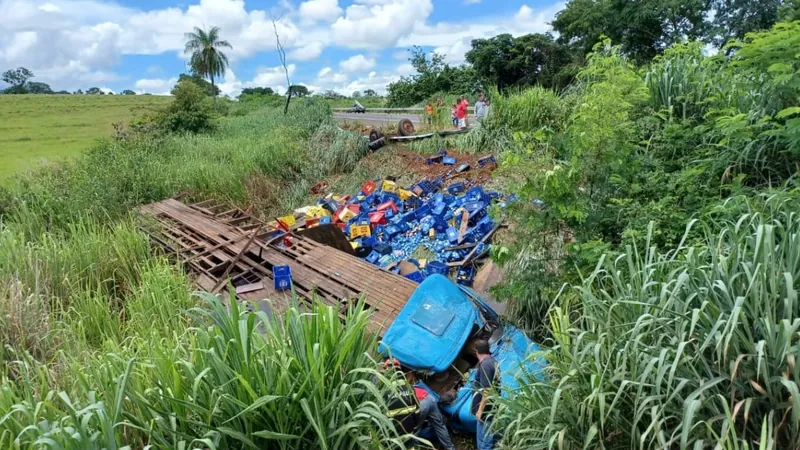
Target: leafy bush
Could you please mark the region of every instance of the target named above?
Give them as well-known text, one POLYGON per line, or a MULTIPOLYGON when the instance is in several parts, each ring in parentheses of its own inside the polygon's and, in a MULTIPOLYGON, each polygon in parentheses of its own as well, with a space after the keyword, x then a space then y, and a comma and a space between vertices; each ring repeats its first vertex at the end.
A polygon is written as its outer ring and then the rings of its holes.
POLYGON ((173 90, 174 101, 159 115, 159 120, 167 130, 174 132, 187 132, 196 133, 213 131, 217 126, 217 115, 209 102, 203 90, 194 83, 189 81, 182 81, 173 90))

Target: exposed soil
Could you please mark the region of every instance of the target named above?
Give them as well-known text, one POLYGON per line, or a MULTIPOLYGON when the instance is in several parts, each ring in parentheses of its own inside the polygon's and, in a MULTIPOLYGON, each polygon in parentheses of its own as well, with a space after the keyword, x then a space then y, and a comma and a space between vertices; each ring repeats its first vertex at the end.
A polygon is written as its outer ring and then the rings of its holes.
POLYGON ((474 155, 460 154, 452 151, 448 151, 448 156, 456 157, 456 165, 445 165, 440 162, 432 164, 427 163, 428 157, 402 148, 397 149, 385 148, 367 156, 362 162, 370 168, 380 166, 385 169, 386 159, 386 153, 393 152, 391 166, 396 167, 397 172, 395 176, 405 179, 409 177, 416 179, 443 177, 445 181, 445 186, 462 181, 467 182, 468 186, 477 185, 486 185, 492 178, 492 172, 497 168, 497 164, 489 164, 483 167, 478 168, 478 160, 484 155, 474 155), (470 170, 460 173, 456 173, 455 169, 465 163, 471 166, 470 170))

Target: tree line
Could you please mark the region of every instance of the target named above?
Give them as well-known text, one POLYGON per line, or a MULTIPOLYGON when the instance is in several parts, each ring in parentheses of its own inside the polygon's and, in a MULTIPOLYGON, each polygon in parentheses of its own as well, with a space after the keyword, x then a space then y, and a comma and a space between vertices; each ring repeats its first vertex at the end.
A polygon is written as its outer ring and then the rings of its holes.
POLYGON ((607 38, 620 47, 622 54, 635 64, 644 65, 673 44, 687 40, 704 42, 712 49, 722 48, 730 39, 741 39, 749 32, 767 29, 779 21, 800 20, 800 0, 645 0, 634 2, 619 0, 571 0, 556 15, 551 25, 555 33, 536 33, 515 37, 507 33, 486 39, 475 39, 465 56, 466 64, 452 65, 446 63, 443 55, 434 52, 427 55, 419 46, 411 49, 410 61, 415 70, 414 75, 406 76, 388 86, 388 103, 393 106, 408 106, 420 103, 442 93, 461 94, 473 93, 492 85, 502 91, 538 85, 559 91, 567 87, 586 64, 586 57, 597 43, 607 38))

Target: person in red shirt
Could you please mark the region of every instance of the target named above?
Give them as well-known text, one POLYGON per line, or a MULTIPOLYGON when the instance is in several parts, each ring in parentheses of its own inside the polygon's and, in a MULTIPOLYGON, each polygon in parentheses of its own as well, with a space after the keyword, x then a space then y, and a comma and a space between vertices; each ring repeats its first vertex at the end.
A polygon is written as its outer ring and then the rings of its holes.
POLYGON ((457 104, 457 112, 456 110, 458 121, 458 128, 462 129, 466 128, 467 124, 466 125, 467 112, 468 104, 465 98, 461 96, 457 104))

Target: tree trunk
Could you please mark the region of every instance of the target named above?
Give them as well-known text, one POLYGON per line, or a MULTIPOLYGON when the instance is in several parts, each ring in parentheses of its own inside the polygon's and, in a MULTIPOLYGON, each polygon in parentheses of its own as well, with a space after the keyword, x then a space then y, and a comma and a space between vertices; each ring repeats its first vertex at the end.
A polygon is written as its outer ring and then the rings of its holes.
POLYGON ((213 103, 215 111, 218 111, 217 104, 217 99, 215 86, 214 82, 214 78, 213 74, 210 74, 210 79, 212 87, 212 91, 213 103))
POLYGON ((287 100, 285 104, 284 113, 285 116, 287 114, 290 101, 290 100, 292 96, 292 92, 290 88, 287 92, 287 100))

